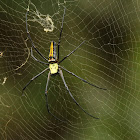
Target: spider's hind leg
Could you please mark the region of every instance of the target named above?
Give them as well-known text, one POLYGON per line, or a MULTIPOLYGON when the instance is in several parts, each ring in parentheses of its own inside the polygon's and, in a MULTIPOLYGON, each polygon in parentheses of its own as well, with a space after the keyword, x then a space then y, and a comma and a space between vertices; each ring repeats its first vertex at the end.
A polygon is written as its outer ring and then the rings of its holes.
POLYGON ((31 57, 36 61, 43 64, 48 65, 49 63, 44 62, 37 59, 33 54, 33 51, 31 46, 31 57))
POLYGON ((26 19, 25 23, 26 21, 26 30, 27 34, 32 46, 37 53, 45 60, 48 62, 47 58, 42 55, 40 51, 36 48, 34 42, 32 40, 28 27, 28 18, 29 10, 29 6, 28 6, 26 14, 25 15, 26 19))

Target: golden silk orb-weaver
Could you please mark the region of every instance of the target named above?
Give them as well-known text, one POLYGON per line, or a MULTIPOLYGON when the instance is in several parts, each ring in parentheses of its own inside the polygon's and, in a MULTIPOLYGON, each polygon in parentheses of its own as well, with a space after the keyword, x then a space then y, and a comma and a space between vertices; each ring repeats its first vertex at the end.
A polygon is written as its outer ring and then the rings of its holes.
POLYGON ((65 13, 65 9, 64 7, 64 11, 63 15, 61 28, 60 33, 58 44, 57 48, 58 50, 56 50, 56 43, 53 41, 51 41, 49 56, 49 58, 48 59, 43 56, 35 46, 31 38, 28 28, 27 18, 29 11, 29 9, 27 9, 26 16, 26 28, 28 37, 32 45, 31 50, 31 55, 34 60, 40 63, 47 65, 48 67, 44 70, 32 78, 25 86, 22 91, 22 93, 23 93, 27 86, 34 80, 46 71, 48 70, 48 76, 46 86, 45 92, 46 102, 47 109, 49 114, 50 114, 56 119, 60 121, 65 122, 65 121, 60 119, 53 114, 51 112, 49 108, 48 101, 47 93, 49 81, 50 81, 50 77, 56 74, 59 74, 61 77, 65 87, 71 97, 78 107, 79 107, 88 115, 93 118, 98 119, 98 118, 93 116, 83 109, 76 100, 71 93, 65 81, 62 70, 63 70, 76 77, 86 83, 99 89, 106 90, 105 88, 102 88, 95 85, 78 76, 77 75, 61 66, 60 65, 61 61, 62 62, 77 50, 85 41, 84 41, 77 47, 71 52, 63 58, 64 59, 59 60, 59 49, 61 40, 62 33, 63 29, 63 25, 65 13), (39 60, 35 57, 34 57, 33 53, 32 48, 43 58, 45 62, 39 60))

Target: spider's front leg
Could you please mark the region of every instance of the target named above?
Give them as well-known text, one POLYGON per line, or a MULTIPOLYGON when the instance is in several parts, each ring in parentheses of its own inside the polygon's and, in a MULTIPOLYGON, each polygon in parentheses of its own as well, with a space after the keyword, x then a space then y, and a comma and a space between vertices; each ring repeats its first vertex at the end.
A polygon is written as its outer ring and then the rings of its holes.
POLYGON ((95 119, 100 119, 98 118, 93 116, 84 110, 75 99, 71 93, 65 81, 62 70, 59 68, 59 73, 61 77, 66 88, 69 94, 72 98, 76 104, 78 106, 88 115, 91 117, 93 117, 95 119))
POLYGON ((22 95, 24 95, 24 91, 31 82, 41 75, 50 68, 47 68, 32 78, 25 86, 22 90, 22 95))
POLYGON ((48 101, 48 94, 47 96, 48 92, 48 85, 50 80, 51 74, 51 68, 48 74, 47 82, 45 91, 46 103, 47 109, 49 114, 51 115, 56 119, 62 122, 67 122, 63 120, 62 120, 58 118, 54 115, 52 114, 49 108, 48 101))

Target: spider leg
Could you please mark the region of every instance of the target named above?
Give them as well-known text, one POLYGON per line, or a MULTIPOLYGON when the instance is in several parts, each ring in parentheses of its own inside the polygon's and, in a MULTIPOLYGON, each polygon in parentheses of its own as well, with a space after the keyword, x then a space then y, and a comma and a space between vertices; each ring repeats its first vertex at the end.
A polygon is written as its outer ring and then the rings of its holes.
POLYGON ((31 82, 42 74, 50 68, 47 68, 32 78, 25 86, 22 91, 22 95, 24 95, 23 91, 24 93, 24 91, 31 82))
POLYGON ((72 98, 76 104, 78 106, 88 115, 91 117, 93 117, 95 119, 100 119, 93 116, 87 112, 80 106, 71 93, 65 81, 62 70, 60 69, 59 68, 59 72, 65 86, 69 94, 72 98))
POLYGON ((34 57, 32 49, 32 46, 31 48, 31 57, 36 61, 40 63, 48 65, 50 63, 46 63, 42 61, 41 61, 34 57))
POLYGON ((27 10, 25 17, 26 15, 26 29, 28 37, 32 45, 32 46, 36 51, 44 60, 48 61, 39 51, 35 46, 34 43, 31 38, 28 28, 27 18, 29 11, 29 6, 27 10))
POLYGON ((62 33, 63 29, 63 25, 65 13, 66 8, 64 8, 64 10, 62 22, 60 33, 60 35, 58 43, 58 61, 59 59, 59 48, 61 40, 62 33))
POLYGON ((66 56, 60 61, 59 60, 59 64, 72 54, 85 42, 84 40, 83 42, 70 53, 66 56))
POLYGON ((106 90, 107 90, 107 89, 99 87, 89 82, 84 79, 83 79, 75 74, 69 71, 63 67, 62 66, 58 66, 60 67, 64 70, 70 74, 71 74, 76 77, 83 81, 84 82, 89 84, 90 85, 95 87, 99 89, 106 90))
POLYGON ((46 103, 47 109, 49 114, 51 115, 56 119, 62 122, 67 122, 65 121, 64 121, 58 118, 54 115, 52 114, 49 108, 48 102, 48 98, 47 94, 48 90, 47 92, 49 82, 50 80, 51 72, 49 72, 48 75, 46 87, 45 91, 46 103))

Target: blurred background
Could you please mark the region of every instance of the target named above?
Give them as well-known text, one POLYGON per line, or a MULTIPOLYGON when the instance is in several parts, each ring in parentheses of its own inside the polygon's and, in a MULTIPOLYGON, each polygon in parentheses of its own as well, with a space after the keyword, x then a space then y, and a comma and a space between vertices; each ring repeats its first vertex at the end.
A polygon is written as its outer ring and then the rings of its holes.
MULTIPOLYGON (((140 140, 140 97, 139 93, 140 87, 140 15, 140 2, 137 0, 130 0, 126 1, 118 0, 66 0, 30 0, 1 0, 0 3, 0 139, 3 140, 75 140, 140 140), (51 76, 48 89, 48 100, 50 109, 53 114, 59 118, 68 122, 64 123, 57 120, 47 112, 45 96, 45 88, 47 80, 48 71, 47 71, 31 83, 24 92, 25 96, 22 96, 22 90, 30 79, 42 71, 48 66, 37 62, 33 60, 30 53, 31 43, 27 37, 25 13, 29 7, 28 22, 29 30, 33 41, 37 49, 48 59, 50 44, 51 41, 58 43, 64 8, 66 6, 66 11, 60 49, 60 60, 77 47, 81 42, 85 40, 85 42, 77 51, 60 64, 65 68, 91 83, 108 90, 101 90, 83 82, 69 73, 63 71, 64 78, 72 94, 77 101, 86 111, 99 119, 94 119, 83 112, 74 102, 68 93, 60 76, 51 76)), ((33 52, 35 57, 42 61, 44 61, 35 50, 33 52)))

